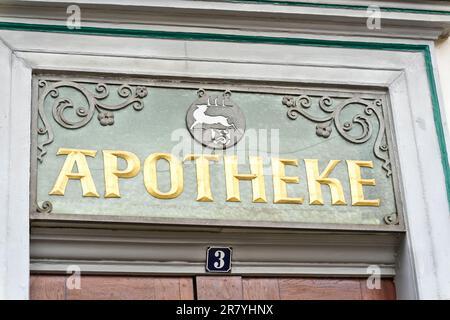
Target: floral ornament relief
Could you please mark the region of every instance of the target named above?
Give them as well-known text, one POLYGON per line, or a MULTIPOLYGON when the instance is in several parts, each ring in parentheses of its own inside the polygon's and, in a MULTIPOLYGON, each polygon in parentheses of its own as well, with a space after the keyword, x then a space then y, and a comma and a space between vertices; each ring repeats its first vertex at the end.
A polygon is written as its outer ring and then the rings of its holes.
POLYGON ((295 120, 300 114, 307 119, 316 123, 316 135, 323 138, 329 138, 334 127, 339 135, 349 142, 357 144, 362 144, 370 140, 373 134, 373 125, 369 118, 375 115, 379 125, 377 135, 373 149, 374 155, 379 159, 383 161, 382 167, 385 171, 387 177, 392 176, 391 163, 388 152, 388 148, 386 140, 385 123, 382 110, 382 103, 381 99, 375 100, 362 99, 357 97, 345 99, 334 105, 333 99, 327 96, 321 97, 318 102, 318 108, 325 114, 322 116, 317 116, 307 112, 308 109, 312 107, 312 100, 310 96, 306 95, 302 95, 298 97, 288 96, 283 97, 282 102, 288 109, 287 114, 288 118, 295 120), (352 120, 342 123, 340 118, 344 109, 351 105, 357 105, 362 107, 362 111, 353 116, 352 120), (361 133, 356 135, 351 133, 355 123, 361 128, 361 133))
MULTIPOLYGON (((338 103, 334 106, 333 99, 327 96, 321 97, 318 102, 318 107, 324 116, 317 116, 307 112, 306 110, 313 106, 312 100, 310 96, 304 95, 297 97, 287 96, 283 97, 282 102, 288 109, 287 114, 288 118, 295 120, 300 115, 311 121, 316 123, 316 135, 325 139, 330 137, 334 127, 339 135, 349 142, 357 144, 362 144, 370 140, 373 134, 373 125, 369 118, 375 115, 379 125, 377 134, 373 148, 373 152, 376 157, 383 161, 382 168, 385 170, 387 178, 392 175, 391 166, 391 162, 389 158, 384 118, 382 108, 382 100, 369 100, 356 97, 343 100, 338 103), (350 105, 357 105, 361 107, 363 111, 353 116, 352 120, 342 123, 340 119, 343 110, 350 105), (358 125, 361 130, 361 134, 351 134, 354 124, 358 125)), ((398 213, 394 212, 383 216, 383 223, 390 225, 395 225, 399 224, 398 213)))
MULTIPOLYGON (((117 90, 117 94, 125 100, 119 104, 111 105, 105 103, 104 101, 109 95, 109 89, 107 85, 103 83, 98 83, 95 87, 95 93, 88 90, 81 84, 69 81, 62 81, 50 83, 44 80, 38 80, 38 86, 44 90, 40 94, 38 104, 38 118, 40 121, 37 130, 38 135, 44 135, 46 139, 37 142, 37 158, 41 163, 47 152, 46 147, 54 141, 54 133, 44 108, 44 102, 48 96, 55 99, 51 108, 53 119, 62 127, 68 129, 78 129, 83 127, 91 121, 95 113, 98 112, 97 118, 101 126, 110 126, 114 124, 114 111, 121 110, 131 105, 136 112, 142 110, 144 106, 142 99, 146 97, 148 93, 147 87, 142 86, 132 87, 125 84, 121 85, 117 90), (69 88, 81 93, 87 103, 87 107, 82 106, 76 107, 70 98, 61 97, 60 88, 69 88), (70 120, 66 118, 65 113, 67 109, 75 109, 75 113, 79 119, 75 120, 70 120)), ((51 213, 53 209, 53 204, 49 201, 45 201, 40 204, 36 202, 36 211, 40 213, 51 213)))
POLYGON ((83 127, 91 121, 95 113, 98 112, 97 118, 101 126, 109 126, 114 124, 114 112, 125 108, 131 106, 137 111, 143 110, 144 105, 142 99, 146 97, 148 93, 147 87, 141 86, 133 87, 126 84, 120 85, 116 93, 125 100, 119 104, 111 105, 105 103, 104 101, 109 95, 109 86, 103 83, 98 83, 95 87, 95 93, 88 90, 81 84, 69 81, 62 81, 50 83, 44 80, 38 80, 38 86, 44 90, 40 94, 38 105, 38 117, 41 123, 38 125, 37 134, 47 136, 43 141, 37 143, 38 152, 37 157, 40 163, 47 152, 46 147, 54 141, 54 133, 44 108, 45 99, 49 96, 55 99, 52 106, 52 115, 55 121, 62 127, 68 129, 78 129, 83 127), (87 103, 86 107, 82 106, 76 107, 70 98, 60 96, 60 88, 69 88, 81 93, 87 103), (70 120, 65 117, 65 113, 68 109, 75 109, 75 114, 80 119, 74 120, 70 120))
POLYGON ((100 112, 97 117, 99 121, 102 126, 113 125, 114 123, 114 114, 111 112, 107 111, 105 112, 100 112))

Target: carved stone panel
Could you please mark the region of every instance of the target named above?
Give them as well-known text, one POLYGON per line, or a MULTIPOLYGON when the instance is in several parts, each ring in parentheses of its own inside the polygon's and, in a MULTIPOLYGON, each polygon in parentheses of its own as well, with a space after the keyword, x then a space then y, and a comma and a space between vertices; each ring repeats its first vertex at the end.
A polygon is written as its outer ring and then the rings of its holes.
POLYGON ((36 171, 32 186, 33 199, 32 218, 94 220, 232 225, 357 228, 402 228, 391 141, 393 137, 389 129, 389 107, 385 95, 380 92, 306 89, 299 87, 202 83, 164 80, 117 81, 113 79, 73 79, 39 76, 34 80, 36 93, 33 145, 35 156, 33 160, 36 171))

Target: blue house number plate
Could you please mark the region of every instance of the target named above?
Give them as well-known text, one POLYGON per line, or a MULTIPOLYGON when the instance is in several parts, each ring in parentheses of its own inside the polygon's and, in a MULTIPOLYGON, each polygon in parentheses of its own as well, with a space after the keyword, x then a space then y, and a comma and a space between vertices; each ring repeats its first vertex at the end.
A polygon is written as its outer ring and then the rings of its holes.
POLYGON ((206 267, 206 271, 209 272, 224 273, 231 271, 232 247, 208 247, 207 252, 206 267))

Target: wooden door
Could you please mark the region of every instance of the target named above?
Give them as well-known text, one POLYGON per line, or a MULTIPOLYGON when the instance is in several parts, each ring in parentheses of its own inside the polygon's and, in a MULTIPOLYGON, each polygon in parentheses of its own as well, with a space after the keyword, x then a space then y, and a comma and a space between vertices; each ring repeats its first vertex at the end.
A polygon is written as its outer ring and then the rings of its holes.
POLYGON ((30 299, 43 300, 41 299, 64 300, 191 300, 194 298, 193 281, 193 277, 164 277, 130 276, 81 276, 80 289, 70 289, 70 284, 67 280, 67 276, 63 275, 32 275, 30 282, 30 299))
POLYGON ((288 277, 257 277, 223 276, 173 277, 127 276, 97 276, 87 275, 81 277, 81 289, 69 289, 66 275, 32 275, 30 283, 30 299, 74 300, 79 299, 102 299, 189 300, 212 300, 216 299, 231 300, 241 299, 246 300, 258 300, 262 299, 273 300, 335 299, 376 300, 384 299, 389 300, 395 299, 395 287, 392 279, 382 279, 380 289, 368 289, 366 285, 366 279, 350 278, 310 278, 288 277))
POLYGON ((248 277, 232 276, 222 277, 200 276, 196 277, 197 295, 197 299, 201 300, 206 299, 222 299, 267 300, 315 300, 332 299, 373 300, 395 300, 395 288, 392 279, 381 280, 380 289, 368 289, 366 283, 366 279, 316 278, 280 277, 248 277))

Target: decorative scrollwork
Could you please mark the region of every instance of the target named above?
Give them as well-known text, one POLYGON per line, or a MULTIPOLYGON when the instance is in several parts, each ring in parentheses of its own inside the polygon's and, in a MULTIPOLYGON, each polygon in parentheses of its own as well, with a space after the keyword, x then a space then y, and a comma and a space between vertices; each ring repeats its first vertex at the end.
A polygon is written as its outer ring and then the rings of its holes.
POLYGON ((38 109, 38 116, 41 123, 38 127, 37 132, 40 135, 45 135, 46 139, 37 144, 38 151, 37 158, 41 163, 46 153, 46 146, 50 144, 54 141, 54 134, 44 109, 44 102, 48 96, 54 99, 52 110, 52 115, 55 121, 62 127, 68 129, 78 129, 83 127, 91 121, 95 112, 98 112, 97 119, 102 126, 114 125, 114 116, 113 112, 127 107, 132 106, 134 110, 139 111, 144 107, 142 99, 146 97, 148 93, 147 88, 143 86, 132 87, 125 84, 121 85, 117 90, 118 95, 126 100, 121 103, 114 105, 105 104, 104 100, 110 95, 108 84, 100 83, 95 86, 95 94, 78 83, 67 81, 61 81, 53 83, 49 83, 44 80, 38 80, 38 86, 44 90, 39 94, 38 109), (76 107, 70 98, 60 96, 60 88, 69 88, 74 90, 81 94, 85 100, 87 106, 82 106, 76 107), (65 116, 67 109, 74 109, 77 119, 73 120, 69 119, 65 116))
POLYGON ((37 212, 42 213, 51 213, 52 209, 53 211, 53 206, 51 202, 49 201, 44 201, 41 205, 37 204, 36 203, 36 208, 37 212))
POLYGON ((395 225, 399 224, 398 216, 396 212, 389 214, 385 216, 384 217, 383 219, 386 224, 391 225, 395 225))
POLYGON ((377 135, 373 149, 374 155, 383 162, 382 168, 385 170, 388 177, 392 174, 386 139, 385 127, 385 123, 382 110, 382 101, 363 99, 357 97, 346 99, 335 104, 332 98, 327 96, 321 97, 318 102, 318 108, 326 115, 322 116, 317 116, 305 111, 313 105, 313 99, 307 95, 302 95, 298 97, 286 96, 282 98, 282 104, 288 108, 287 115, 290 119, 295 120, 300 115, 316 123, 316 136, 327 138, 332 134, 333 124, 340 136, 351 143, 362 144, 371 139, 373 132, 373 126, 370 120, 371 116, 375 115, 379 125, 377 135), (351 121, 341 122, 342 111, 351 105, 363 107, 363 112, 354 115, 351 121), (354 125, 356 125, 361 129, 359 133, 355 135, 354 125))

